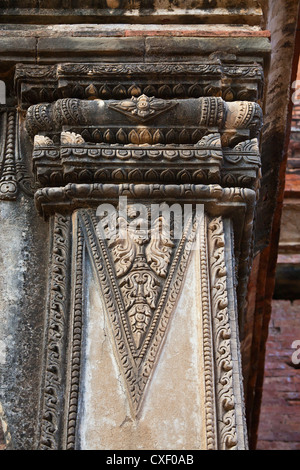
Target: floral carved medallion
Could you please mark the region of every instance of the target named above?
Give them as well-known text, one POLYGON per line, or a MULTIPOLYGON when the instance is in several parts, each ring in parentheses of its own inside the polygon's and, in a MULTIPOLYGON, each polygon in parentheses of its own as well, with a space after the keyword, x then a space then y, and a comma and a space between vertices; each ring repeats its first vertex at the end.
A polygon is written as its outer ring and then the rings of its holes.
POLYGON ((156 117, 160 114, 169 110, 174 107, 177 103, 160 99, 153 97, 149 97, 144 94, 138 97, 133 97, 130 99, 122 101, 117 101, 109 105, 110 108, 115 110, 123 114, 128 117, 138 121, 144 122, 152 118, 152 117, 156 117))

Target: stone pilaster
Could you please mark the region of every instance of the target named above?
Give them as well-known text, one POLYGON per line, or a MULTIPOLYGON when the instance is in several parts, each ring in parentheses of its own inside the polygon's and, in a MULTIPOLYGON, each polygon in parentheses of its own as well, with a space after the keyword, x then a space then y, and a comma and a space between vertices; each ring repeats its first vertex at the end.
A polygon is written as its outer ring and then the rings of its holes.
MULTIPOLYGON (((73 75, 79 71, 85 81, 90 100, 70 96, 47 103, 34 103, 26 111, 25 133, 31 140, 34 196, 36 209, 44 219, 49 220, 52 241, 45 329, 43 377, 42 381, 37 446, 42 449, 247 449, 239 344, 239 328, 242 324, 247 280, 251 261, 253 225, 260 174, 259 134, 262 122, 262 111, 255 101, 228 101, 218 96, 188 96, 202 91, 201 79, 208 69, 202 64, 188 64, 186 73, 191 75, 191 85, 185 79, 180 100, 171 94, 168 99, 156 96, 166 90, 173 74, 183 74, 185 65, 140 64, 113 69, 110 65, 63 65, 29 69, 29 77, 40 73, 49 74, 51 93, 63 83, 64 90, 72 90, 73 75), (166 80, 147 92, 146 77, 162 72, 166 80), (105 98, 107 91, 132 93, 127 99, 105 98), (119 81, 118 89, 109 82, 99 83, 105 73, 119 81), (129 83, 128 77, 135 70, 140 80, 129 83), (199 85, 192 84, 194 72, 199 73, 199 85), (63 73, 66 80, 56 82, 63 73)), ((17 77, 19 90, 23 90, 24 69, 17 77)), ((209 73, 219 74, 218 66, 212 65, 209 73)), ((27 79, 26 96, 30 98, 31 86, 27 79)), ((240 68, 236 74, 249 73, 249 69, 240 68)), ((259 77, 259 66, 250 76, 259 77)), ((179 93, 180 82, 172 92, 179 93)), ((233 73, 229 66, 222 73, 233 73)))

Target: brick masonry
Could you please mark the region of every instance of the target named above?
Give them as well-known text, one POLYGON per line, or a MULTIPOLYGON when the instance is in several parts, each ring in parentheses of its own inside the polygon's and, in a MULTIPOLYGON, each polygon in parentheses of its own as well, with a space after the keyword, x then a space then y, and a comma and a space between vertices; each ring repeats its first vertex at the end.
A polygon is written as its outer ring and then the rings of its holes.
POLYGON ((300 339, 300 300, 291 301, 287 300, 273 300, 271 320, 269 326, 269 334, 266 348, 265 371, 263 394, 258 435, 257 450, 300 450, 300 368, 292 363, 292 356, 296 350, 291 347, 293 342, 300 339))
MULTIPOLYGON (((300 62, 298 62, 297 79, 294 88, 294 96, 291 127, 290 138, 288 148, 283 207, 281 219, 281 233, 279 245, 279 255, 277 259, 277 268, 275 294, 276 300, 272 300, 272 311, 267 340, 265 362, 263 391, 256 449, 261 450, 300 450, 300 365, 293 364, 292 357, 296 350, 291 347, 294 341, 300 341, 300 297, 298 273, 300 264, 300 258, 299 245, 294 241, 298 236, 298 228, 293 234, 293 224, 297 218, 295 210, 299 210, 300 198, 300 103, 299 98, 300 70, 300 62), (284 238, 291 245, 284 243, 284 238), (289 219, 292 223, 286 223, 289 219)), ((299 359, 300 354, 296 354, 299 359)))

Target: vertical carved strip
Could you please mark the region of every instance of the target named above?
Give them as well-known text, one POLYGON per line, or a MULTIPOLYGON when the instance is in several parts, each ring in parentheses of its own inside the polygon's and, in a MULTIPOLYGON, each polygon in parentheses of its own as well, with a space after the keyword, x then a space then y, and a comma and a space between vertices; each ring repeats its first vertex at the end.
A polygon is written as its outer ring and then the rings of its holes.
POLYGON ((30 174, 28 168, 28 164, 25 164, 26 158, 26 153, 23 148, 22 143, 23 136, 20 127, 20 116, 17 120, 16 131, 17 129, 16 148, 16 154, 15 152, 16 158, 15 164, 16 172, 16 178, 18 185, 18 189, 20 190, 30 197, 33 197, 36 188, 38 184, 34 182, 34 178, 30 174))
POLYGON ((134 390, 136 369, 130 348, 126 340, 126 334, 118 317, 118 312, 124 313, 124 308, 117 288, 116 281, 112 273, 111 265, 111 261, 103 247, 103 251, 99 251, 100 240, 96 238, 95 231, 95 225, 96 221, 92 211, 83 211, 80 212, 80 222, 84 230, 91 258, 95 264, 99 282, 106 304, 112 327, 113 332, 116 339, 116 349, 120 355, 125 377, 128 382, 130 390, 134 390))
POLYGON ((68 297, 67 283, 70 246, 70 219, 60 214, 56 214, 54 220, 53 237, 52 258, 50 279, 49 306, 47 333, 45 373, 42 405, 40 449, 51 449, 55 450, 59 448, 63 405, 64 387, 64 370, 66 335, 66 327, 67 321, 66 317, 68 297))
POLYGON ((0 199, 8 200, 12 200, 16 199, 17 193, 16 168, 15 170, 15 153, 16 115, 15 111, 9 111, 7 115, 7 123, 6 140, 4 158, 2 173, 0 181, 0 199))
POLYGON ((231 353, 231 333, 228 310, 227 283, 227 276, 224 251, 225 247, 224 229, 223 224, 222 217, 216 217, 209 222, 208 227, 208 240, 210 271, 213 330, 215 357, 216 383, 218 418, 218 424, 219 446, 221 450, 237 449, 238 440, 237 439, 234 392, 233 389, 233 367, 231 353))
POLYGON ((215 407, 214 386, 213 363, 213 355, 212 338, 211 325, 210 304, 209 281, 208 266, 207 259, 206 218, 204 218, 204 228, 201 227, 200 244, 201 294, 202 305, 203 327, 203 344, 204 366, 205 394, 206 431, 207 445, 207 450, 213 450, 217 449, 215 422, 215 407))
POLYGON ((78 225, 75 264, 75 296, 73 310, 73 323, 71 347, 69 397, 68 408, 67 431, 67 439, 66 448, 69 450, 75 450, 76 426, 78 405, 79 389, 80 376, 81 354, 82 326, 83 321, 82 316, 83 288, 83 257, 84 239, 81 227, 78 225))

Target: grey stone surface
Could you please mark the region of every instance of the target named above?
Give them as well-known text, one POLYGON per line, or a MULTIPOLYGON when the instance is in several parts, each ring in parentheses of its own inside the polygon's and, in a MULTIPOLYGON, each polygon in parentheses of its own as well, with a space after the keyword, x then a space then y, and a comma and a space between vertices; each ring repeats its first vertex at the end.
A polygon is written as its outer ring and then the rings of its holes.
POLYGON ((185 60, 197 60, 197 57, 202 56, 219 53, 233 54, 239 56, 267 56, 270 52, 270 43, 268 38, 218 38, 168 38, 148 37, 146 40, 146 61, 158 60, 163 61, 167 59, 172 61, 185 60))
POLYGON ((48 248, 47 244, 48 226, 42 219, 37 216, 32 199, 22 195, 18 202, 0 201, 1 230, 0 235, 0 259, 1 265, 0 288, 1 292, 0 309, 0 400, 8 427, 8 431, 12 437, 11 445, 15 449, 32 449, 34 445, 34 439, 36 431, 42 360, 42 348, 47 281, 48 259, 48 248))
POLYGON ((144 54, 144 42, 143 38, 85 38, 79 38, 65 37, 63 38, 39 38, 37 45, 37 58, 38 62, 45 63, 61 61, 68 61, 73 57, 78 57, 83 61, 90 60, 94 61, 105 60, 110 62, 114 61, 123 62, 130 60, 138 61, 142 59, 144 54))
POLYGON ((14 37, 1 38, 0 45, 0 58, 1 62, 9 62, 14 63, 21 60, 25 62, 34 62, 36 55, 36 39, 31 37, 32 38, 23 38, 21 42, 18 37, 12 36, 14 37))

